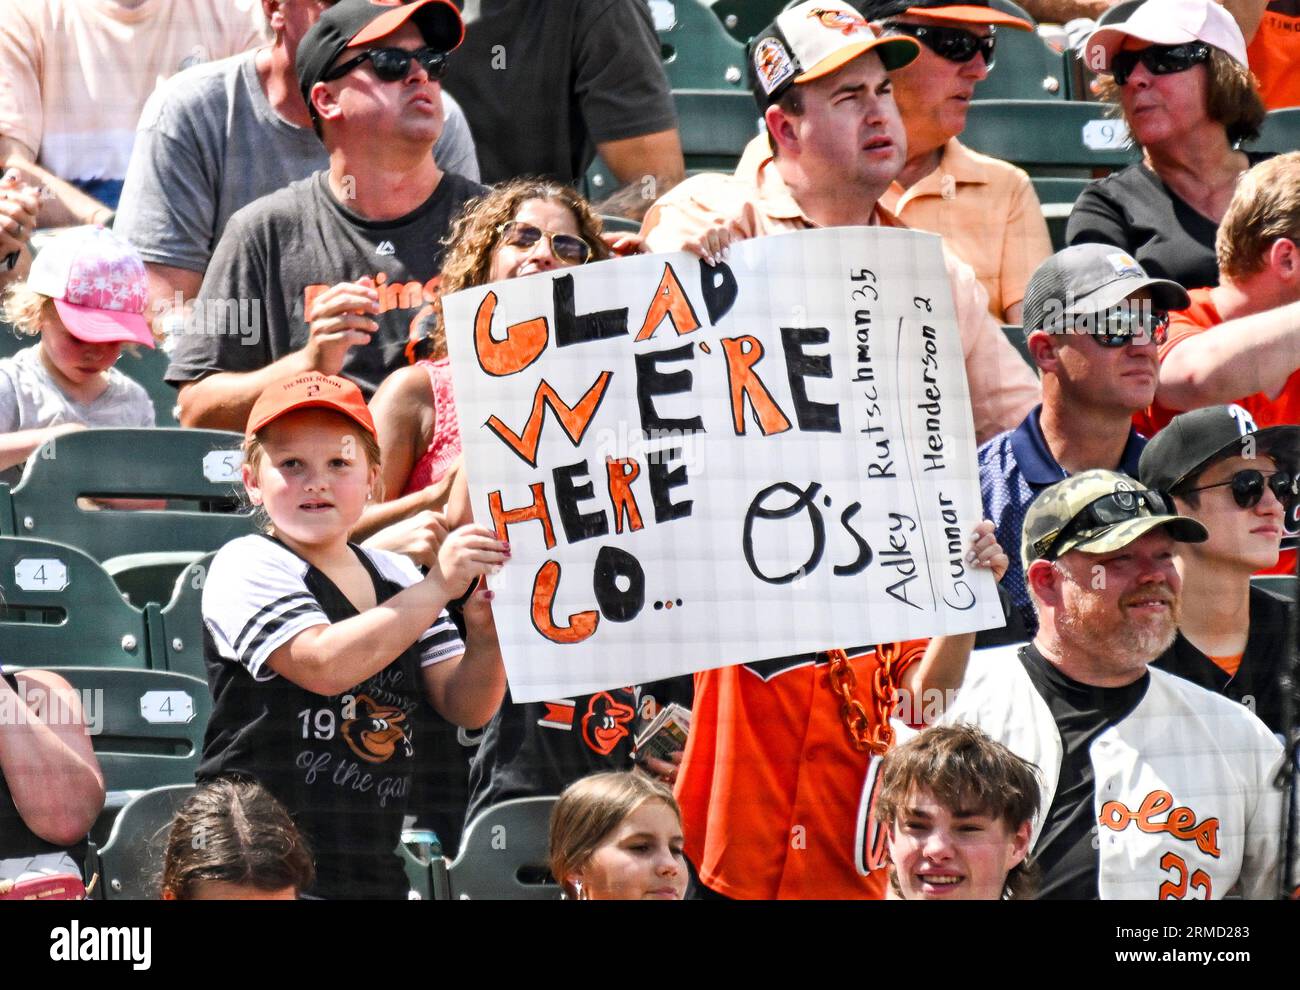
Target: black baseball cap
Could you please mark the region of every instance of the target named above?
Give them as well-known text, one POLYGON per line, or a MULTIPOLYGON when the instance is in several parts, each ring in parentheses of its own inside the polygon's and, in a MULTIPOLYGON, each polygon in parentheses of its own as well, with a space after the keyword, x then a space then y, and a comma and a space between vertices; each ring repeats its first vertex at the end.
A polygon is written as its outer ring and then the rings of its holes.
POLYGON ((919 53, 919 44, 910 37, 879 35, 859 12, 841 0, 809 0, 786 8, 759 34, 751 40, 747 50, 750 87, 759 107, 764 110, 779 99, 792 84, 809 82, 829 74, 869 51, 875 51, 887 72, 898 69, 914 60, 919 53))
POLYGON ((1065 317, 1093 315, 1106 312, 1141 289, 1148 289, 1155 306, 1165 310, 1180 310, 1190 305, 1190 299, 1185 289, 1176 282, 1150 277, 1136 260, 1124 249, 1106 244, 1086 243, 1068 247, 1052 255, 1035 270, 1026 289, 1022 310, 1023 328, 1026 335, 1039 328, 1056 333, 1064 327, 1065 317))
POLYGON ((1206 407, 1178 415, 1146 445, 1139 462, 1139 476, 1145 486, 1168 493, 1219 460, 1242 454, 1247 450, 1246 438, 1252 438, 1255 456, 1271 455, 1279 464, 1293 470, 1300 466, 1300 426, 1277 426, 1259 429, 1247 409, 1235 404, 1206 407))
POLYGON ((295 67, 305 103, 311 108, 310 92, 346 48, 378 40, 398 29, 409 20, 413 20, 422 32, 427 45, 441 52, 450 52, 459 46, 464 36, 464 26, 459 11, 449 0, 416 0, 407 4, 401 0, 340 0, 323 12, 318 20, 305 34, 297 48, 295 67))
POLYGON ((953 3, 949 0, 854 0, 854 4, 865 17, 876 22, 903 15, 930 20, 943 20, 1008 27, 1029 31, 1035 30, 1033 23, 1010 13, 993 8, 987 0, 965 0, 961 3, 953 3))

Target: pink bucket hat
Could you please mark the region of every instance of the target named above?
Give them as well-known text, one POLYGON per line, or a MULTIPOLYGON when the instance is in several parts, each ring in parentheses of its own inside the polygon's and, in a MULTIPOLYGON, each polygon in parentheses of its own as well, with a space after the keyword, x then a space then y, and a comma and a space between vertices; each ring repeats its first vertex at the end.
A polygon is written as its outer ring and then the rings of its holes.
POLYGON ((147 277, 142 260, 132 248, 102 226, 58 234, 38 252, 25 283, 29 289, 52 298, 60 318, 71 335, 87 343, 129 342, 152 348, 156 344, 144 315, 148 301, 147 277))

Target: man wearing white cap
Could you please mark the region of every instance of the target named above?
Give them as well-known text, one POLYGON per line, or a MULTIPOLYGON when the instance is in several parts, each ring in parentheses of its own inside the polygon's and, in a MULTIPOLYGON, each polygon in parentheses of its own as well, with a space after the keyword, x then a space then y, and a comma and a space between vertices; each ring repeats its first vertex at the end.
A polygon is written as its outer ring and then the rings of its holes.
POLYGON ((129 246, 101 227, 62 233, 39 253, 25 282, 13 286, 6 298, 5 316, 22 333, 40 336, 39 342, 0 362, 0 480, 16 482, 19 468, 41 444, 60 435, 91 426, 144 427, 154 426, 154 406, 143 388, 113 367, 126 343, 152 348, 155 343, 144 315, 148 294, 143 262, 129 246))
POLYGON ((1189 289, 1216 284, 1218 275, 1214 257, 1214 236, 1242 173, 1268 154, 1242 152, 1237 146, 1258 136, 1265 112, 1248 67, 1245 38, 1232 16, 1213 0, 1146 0, 1126 21, 1096 30, 1083 45, 1083 59, 1092 70, 1112 76, 1106 88, 1116 95, 1133 141, 1143 150, 1141 161, 1090 185, 1078 198, 1067 226, 1067 243, 1095 242, 1119 246, 1133 255, 1151 276, 1171 279, 1189 289))
MULTIPOLYGON (((642 230, 651 251, 692 249, 712 259, 735 239, 816 227, 864 225, 905 226, 878 202, 903 167, 907 145, 888 73, 914 60, 920 47, 912 37, 878 37, 860 13, 845 3, 818 0, 786 10, 749 45, 750 82, 771 139, 771 153, 755 169, 742 162, 735 175, 699 175, 685 181, 656 202, 647 213, 642 230)), ((1034 376, 987 313, 987 294, 967 265, 946 254, 971 397, 975 429, 980 442, 1018 423, 1039 398, 1040 390, 1034 376)))

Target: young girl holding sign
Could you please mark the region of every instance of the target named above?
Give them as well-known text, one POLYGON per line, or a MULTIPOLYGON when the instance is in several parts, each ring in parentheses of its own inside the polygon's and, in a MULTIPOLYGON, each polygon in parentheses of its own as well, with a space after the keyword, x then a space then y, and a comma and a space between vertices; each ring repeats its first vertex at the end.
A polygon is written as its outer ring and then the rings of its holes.
POLYGON ((205 659, 215 703, 198 775, 200 783, 222 775, 256 779, 287 808, 317 854, 316 881, 308 896, 405 898, 408 887, 395 851, 407 806, 424 702, 458 725, 477 728, 489 719, 500 703, 506 682, 490 608, 491 591, 477 590, 465 607, 468 644, 462 642, 444 608, 476 580, 509 560, 509 548, 481 526, 464 526, 447 535, 426 577, 408 560, 395 554, 357 547, 347 540, 380 474, 374 422, 356 385, 311 372, 274 384, 256 401, 247 426, 243 478, 248 497, 270 517, 266 534, 239 538, 217 553, 204 589, 205 659))

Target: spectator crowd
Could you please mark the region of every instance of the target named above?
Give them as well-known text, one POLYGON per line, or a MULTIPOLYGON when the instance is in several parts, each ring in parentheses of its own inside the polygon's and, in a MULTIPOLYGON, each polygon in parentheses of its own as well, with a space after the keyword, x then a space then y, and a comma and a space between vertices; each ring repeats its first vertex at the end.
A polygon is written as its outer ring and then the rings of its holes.
MULTIPOLYGON (((1300 151, 1252 151, 1268 113, 1300 102, 1296 4, 1241 0, 1080 0, 811 0, 771 5, 771 23, 748 40, 745 71, 757 129, 730 171, 688 171, 656 28, 667 0, 0 0, 0 273, 5 319, 26 346, 0 361, 0 480, 14 485, 42 445, 75 430, 155 424, 151 393, 117 366, 125 348, 163 351, 180 427, 228 430, 243 436, 242 490, 263 528, 219 550, 202 587, 203 655, 212 702, 195 789, 178 808, 158 866, 161 898, 406 898, 409 880, 394 850, 415 825, 453 859, 475 820, 514 798, 551 799, 547 861, 556 896, 571 899, 1158 899, 1277 898, 1296 882, 1277 780, 1294 734, 1294 584, 1293 530, 1300 499, 1300 151), (1005 621, 995 629, 741 663, 544 702, 515 702, 506 678, 487 579, 511 565, 511 544, 472 512, 447 339, 465 334, 443 318, 443 294, 640 253, 687 251, 714 265, 743 239, 824 227, 910 228, 938 235, 964 364, 984 511, 961 552, 996 579, 1005 621), (1040 22, 1063 24, 1139 158, 1083 187, 1056 247, 1029 174, 962 143, 969 113, 1006 37, 1039 32, 1040 22), (691 712, 684 746, 645 753, 637 736, 668 705, 691 712), (597 156, 622 189, 598 204, 577 191, 597 156), (360 759, 374 787, 347 784, 360 759)), ((84 896, 95 862, 86 842, 107 794, 76 691, 57 671, 33 669, 0 642, 0 896, 84 896)))

